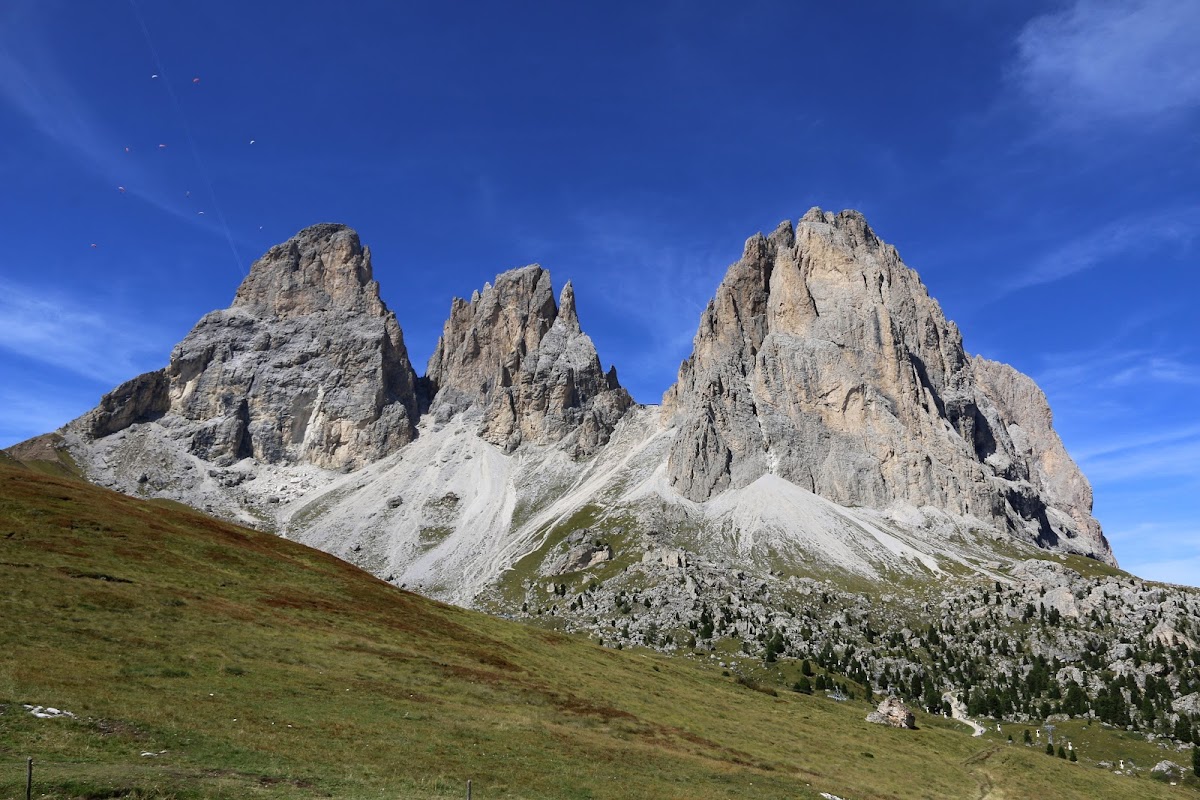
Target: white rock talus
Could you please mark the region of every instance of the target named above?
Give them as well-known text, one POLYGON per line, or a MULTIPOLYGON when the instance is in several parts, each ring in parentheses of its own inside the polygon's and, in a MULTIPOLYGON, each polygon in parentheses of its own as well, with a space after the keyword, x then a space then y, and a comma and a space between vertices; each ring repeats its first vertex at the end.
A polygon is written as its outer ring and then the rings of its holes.
POLYGON ((1113 562, 1111 551, 1091 513, 1091 490, 1052 429, 1046 400, 1031 381, 1010 368, 967 356, 959 332, 892 247, 880 241, 858 212, 829 213, 813 208, 794 227, 785 221, 769 236, 752 236, 703 314, 692 353, 663 399, 664 420, 678 431, 668 459, 669 481, 682 496, 701 503, 729 488, 746 487, 764 474, 775 474, 842 505, 883 509, 895 504, 932 508, 1002 526, 1032 542, 1113 562))
POLYGON ((418 412, 417 379, 408 358, 400 326, 381 300, 372 273, 370 253, 353 230, 341 225, 323 224, 304 229, 291 240, 272 248, 252 266, 230 308, 208 313, 173 350, 167 368, 132 379, 104 397, 98 407, 66 427, 87 439, 109 436, 139 422, 156 422, 162 437, 173 440, 204 461, 223 466, 250 456, 263 463, 306 463, 329 469, 354 469, 390 453, 413 439, 418 412))
POLYGON ((442 419, 470 409, 483 413, 478 435, 512 453, 521 443, 544 444, 558 442, 577 456, 591 455, 607 442, 615 425, 633 402, 618 382, 615 367, 604 373, 592 341, 580 328, 572 285, 569 281, 562 291, 559 304, 555 305, 549 273, 536 264, 503 273, 468 302, 456 297, 426 374, 436 395, 431 410, 442 419))

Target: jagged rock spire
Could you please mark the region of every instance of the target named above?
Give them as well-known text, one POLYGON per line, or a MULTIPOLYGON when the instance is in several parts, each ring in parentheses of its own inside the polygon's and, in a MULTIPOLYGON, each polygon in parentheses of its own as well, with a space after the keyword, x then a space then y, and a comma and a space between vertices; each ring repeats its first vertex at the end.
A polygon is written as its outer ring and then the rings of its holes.
POLYGON ((561 442, 578 455, 589 455, 606 442, 613 428, 633 401, 616 380, 615 370, 605 375, 591 340, 580 328, 572 285, 568 281, 555 305, 549 273, 536 264, 503 273, 468 302, 456 298, 426 373, 436 393, 432 411, 444 418, 470 410, 481 413, 480 436, 511 451, 524 442, 539 443, 561 442))

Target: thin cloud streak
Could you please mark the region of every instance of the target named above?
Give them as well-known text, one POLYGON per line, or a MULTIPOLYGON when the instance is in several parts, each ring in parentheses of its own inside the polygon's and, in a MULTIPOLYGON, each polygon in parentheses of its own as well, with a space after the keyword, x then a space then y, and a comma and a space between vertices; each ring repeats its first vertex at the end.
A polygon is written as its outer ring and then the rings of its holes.
POLYGON ((1148 215, 1144 214, 1132 215, 1112 222, 1078 237, 1037 258, 1029 268, 1007 281, 1001 288, 1002 295, 1065 278, 1134 253, 1142 257, 1149 253, 1171 247, 1186 248, 1191 246, 1200 229, 1200 206, 1189 206, 1148 215))
POLYGON ((1138 480, 1159 479, 1197 479, 1200 475, 1200 436, 1168 444, 1158 444, 1137 448, 1132 448, 1099 456, 1078 459, 1085 474, 1095 483, 1121 483, 1138 480))
POLYGON ((1186 353, 1166 353, 1144 348, 1120 348, 1110 341, 1095 349, 1085 351, 1065 353, 1047 357, 1049 366, 1036 372, 1034 378, 1048 396, 1071 398, 1082 393, 1086 403, 1096 404, 1098 390, 1141 390, 1148 386, 1185 388, 1200 385, 1200 365, 1189 360, 1186 353))
POLYGON ((1084 460, 1100 458, 1118 453, 1150 447, 1200 436, 1200 424, 1182 429, 1166 431, 1158 431, 1120 439, 1105 441, 1089 448, 1078 449, 1074 454, 1077 459, 1084 460))

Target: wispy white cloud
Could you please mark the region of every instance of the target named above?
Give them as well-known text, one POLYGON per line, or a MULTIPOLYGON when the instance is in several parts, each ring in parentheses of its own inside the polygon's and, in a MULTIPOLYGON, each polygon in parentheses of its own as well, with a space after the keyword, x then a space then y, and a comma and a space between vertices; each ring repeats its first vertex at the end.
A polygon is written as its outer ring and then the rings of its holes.
POLYGON ((1177 429, 1147 431, 1128 436, 1110 439, 1076 451, 1075 456, 1080 459, 1099 458, 1133 450, 1173 443, 1186 439, 1200 437, 1200 424, 1177 429))
POLYGON ((1190 0, 1076 0, 1068 8, 1036 17, 1027 23, 1017 38, 1017 59, 1011 74, 1020 89, 1051 123, 1064 128, 1083 128, 1098 121, 1133 120, 1143 123, 1166 119, 1200 107, 1200 51, 1196 39, 1200 26, 1200 4, 1190 0))
POLYGON ((148 327, 134 315, 118 318, 106 316, 51 291, 37 290, 0 280, 0 348, 28 359, 50 365, 76 375, 113 386, 153 367, 162 358, 163 344, 169 337, 148 327))
POLYGON ((1095 400, 1097 395, 1107 389, 1162 387, 1166 386, 1183 387, 1200 385, 1200 365, 1191 354, 1185 351, 1164 351, 1141 347, 1119 347, 1107 342, 1092 349, 1046 356, 1047 366, 1036 373, 1035 379, 1047 394, 1070 397, 1081 392, 1095 400))
POLYGON ((1179 481, 1200 480, 1200 422, 1189 399, 1200 384, 1200 365, 1194 352, 1186 350, 1158 350, 1147 347, 1123 347, 1108 341, 1090 349, 1047 357, 1047 367, 1034 375, 1039 385, 1055 400, 1054 407, 1089 429, 1071 451, 1088 478, 1099 487, 1119 488, 1145 481, 1179 481))
POLYGON ((1132 215, 1112 222, 1074 238, 1035 259, 1029 267, 1006 279, 1003 291, 1009 292, 1055 281, 1118 259, 1136 255, 1141 258, 1171 249, 1190 247, 1200 233, 1200 205, 1162 210, 1156 213, 1132 215))

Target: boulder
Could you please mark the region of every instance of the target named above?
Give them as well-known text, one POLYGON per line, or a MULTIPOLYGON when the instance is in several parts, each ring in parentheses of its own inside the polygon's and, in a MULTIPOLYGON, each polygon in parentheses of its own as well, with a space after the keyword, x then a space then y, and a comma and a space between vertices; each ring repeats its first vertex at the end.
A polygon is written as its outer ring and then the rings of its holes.
POLYGON ((879 704, 877 710, 867 715, 866 721, 898 728, 915 729, 915 717, 912 711, 898 698, 893 696, 887 698, 879 704))

